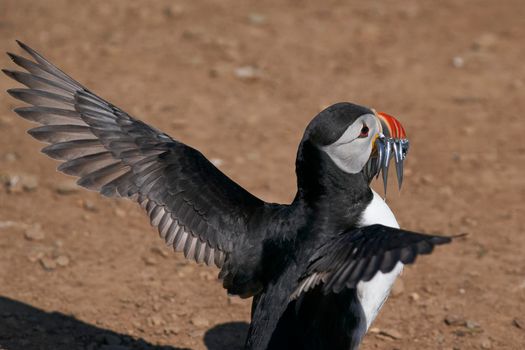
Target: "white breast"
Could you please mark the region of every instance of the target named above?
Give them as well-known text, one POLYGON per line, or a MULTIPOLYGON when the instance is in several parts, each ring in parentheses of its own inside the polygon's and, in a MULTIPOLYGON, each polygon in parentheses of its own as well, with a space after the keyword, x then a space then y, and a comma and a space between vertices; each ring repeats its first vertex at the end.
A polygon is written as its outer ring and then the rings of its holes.
MULTIPOLYGON (((385 274, 378 272, 369 282, 359 282, 357 286, 357 294, 365 314, 366 320, 367 330, 376 317, 378 313, 388 296, 395 280, 403 269, 403 265, 400 261, 391 272, 385 274)), ((380 224, 391 227, 400 228, 396 220, 394 215, 384 200, 373 190, 373 199, 362 215, 358 225, 362 227, 376 224, 380 224)))

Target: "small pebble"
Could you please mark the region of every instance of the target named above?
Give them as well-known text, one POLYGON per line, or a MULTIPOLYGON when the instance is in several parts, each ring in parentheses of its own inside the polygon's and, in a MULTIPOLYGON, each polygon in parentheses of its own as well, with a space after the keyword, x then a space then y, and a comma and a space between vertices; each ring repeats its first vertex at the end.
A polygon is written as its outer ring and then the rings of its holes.
POLYGON ((127 216, 127 215, 126 211, 120 208, 115 208, 114 212, 117 217, 123 218, 127 216))
POLYGON ((480 326, 477 322, 470 320, 466 320, 465 323, 465 327, 468 329, 479 329, 480 327, 480 326))
POLYGON ((75 193, 79 191, 79 188, 74 181, 65 181, 55 186, 55 190, 58 194, 63 195, 67 195, 75 193))
POLYGON ((396 340, 402 339, 402 334, 398 331, 394 329, 383 329, 381 330, 380 330, 379 334, 393 339, 396 340))
POLYGON ((152 326, 156 327, 161 325, 163 323, 163 319, 158 315, 153 315, 147 319, 147 323, 151 326, 152 326))
POLYGON ((12 175, 6 174, 2 176, 2 180, 4 183, 8 192, 9 193, 14 194, 22 192, 22 187, 21 176, 19 175, 12 175))
POLYGON ((189 336, 193 338, 202 338, 204 336, 205 332, 204 330, 196 330, 189 333, 188 334, 189 336))
POLYGON ((410 293, 409 296, 412 301, 416 302, 420 300, 420 297, 418 293, 414 292, 412 293, 410 293))
POLYGON ((158 247, 152 247, 150 251, 160 256, 165 257, 163 258, 169 257, 169 255, 168 251, 165 250, 167 249, 163 249, 158 247))
POLYGON ((59 255, 55 260, 55 261, 58 266, 65 267, 69 265, 70 261, 68 257, 64 255, 59 255))
POLYGON ((40 263, 43 268, 48 271, 52 271, 52 270, 56 269, 57 265, 56 261, 47 257, 43 257, 40 259, 40 263))
POLYGON ((498 40, 498 38, 495 34, 491 33, 485 33, 476 39, 473 44, 473 49, 476 50, 487 50, 493 47, 497 44, 498 40))
POLYGON ((96 206, 95 206, 94 202, 93 202, 89 200, 84 200, 83 203, 83 207, 84 209, 92 212, 96 212, 97 210, 96 206))
POLYGON ((169 326, 164 328, 164 333, 167 335, 173 334, 174 335, 178 335, 180 332, 181 331, 179 327, 175 326, 169 326))
POLYGON ((44 252, 40 251, 31 251, 27 256, 28 260, 33 263, 36 262, 40 260, 45 256, 44 252))
POLYGON ((260 25, 265 23, 266 21, 266 16, 263 15, 258 13, 253 13, 249 14, 248 18, 251 24, 260 25))
POLYGON ((219 167, 223 165, 224 164, 224 160, 223 160, 219 158, 211 158, 210 161, 214 166, 219 167))
POLYGON ((465 62, 463 58, 459 56, 456 56, 452 58, 452 63, 453 67, 458 68, 458 69, 463 67, 465 64, 465 62))
POLYGON ((179 4, 170 4, 164 8, 163 12, 166 17, 171 19, 176 18, 177 18, 183 15, 185 11, 183 6, 179 4))
POLYGON ((255 80, 259 78, 260 78, 260 70, 252 66, 243 66, 235 69, 234 72, 235 76, 240 79, 245 80, 255 80))
POLYGON ((191 322, 192 324, 197 327, 206 327, 209 325, 209 321, 205 318, 203 317, 197 316, 193 318, 192 317, 191 322))
POLYGON ((156 262, 155 258, 149 256, 144 258, 144 261, 147 266, 153 266, 157 264, 157 260, 156 262))
POLYGON ((465 320, 462 316, 451 314, 452 315, 447 315, 444 320, 445 324, 449 325, 450 326, 461 326, 465 325, 465 320))
POLYGON ((481 340, 480 344, 482 349, 491 349, 492 347, 492 343, 489 338, 485 338, 481 340))
POLYGON ((426 185, 432 184, 434 181, 434 179, 432 175, 423 175, 421 179, 421 182, 426 185))
POLYGON ((37 177, 32 175, 25 175, 23 176, 22 176, 20 181, 22 187, 24 191, 29 192, 35 191, 37 189, 39 182, 37 177))
POLYGON ((24 233, 25 238, 30 241, 36 241, 41 240, 45 238, 45 234, 42 229, 41 225, 37 223, 26 229, 24 233))
POLYGON ((6 162, 13 162, 17 160, 18 158, 17 154, 12 152, 10 152, 5 154, 4 158, 6 162))
POLYGON ((520 329, 525 330, 525 321, 521 320, 523 319, 514 318, 512 322, 514 326, 520 329))

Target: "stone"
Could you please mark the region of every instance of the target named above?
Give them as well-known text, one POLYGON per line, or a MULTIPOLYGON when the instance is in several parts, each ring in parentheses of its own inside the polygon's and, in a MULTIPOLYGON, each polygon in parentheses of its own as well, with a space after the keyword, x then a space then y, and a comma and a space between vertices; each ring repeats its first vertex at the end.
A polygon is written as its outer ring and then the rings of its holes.
POLYGON ((189 333, 188 334, 189 336, 193 338, 202 338, 204 336, 205 332, 204 330, 196 330, 189 333))
POLYGON ((381 330, 380 330, 379 334, 395 340, 398 340, 403 338, 402 334, 398 331, 394 329, 383 329, 381 330))
POLYGON ((163 323, 163 319, 158 315, 153 315, 147 319, 147 323, 151 326, 155 327, 159 326, 163 323))
POLYGON ((480 345, 482 349, 490 349, 492 348, 492 344, 491 340, 487 338, 484 338, 480 340, 480 345))
POLYGON ((45 255, 44 252, 40 251, 31 251, 27 256, 28 260, 33 263, 38 261, 42 259, 45 255))
POLYGON ((32 175, 25 175, 20 178, 21 185, 24 191, 29 192, 35 191, 37 189, 39 182, 37 177, 32 175))
POLYGON ((473 49, 478 50, 486 50, 490 49, 496 45, 498 41, 498 37, 495 34, 491 33, 484 33, 474 41, 473 45, 473 49))
POLYGON ((40 259, 40 263, 43 268, 47 271, 51 271, 55 269, 56 269, 57 265, 56 261, 47 257, 43 257, 40 259))
POLYGON ((428 174, 422 176, 421 181, 423 184, 428 185, 432 184, 434 181, 434 179, 432 175, 428 174))
POLYGON ((525 330, 525 321, 524 321, 521 319, 515 318, 514 320, 513 318, 512 324, 516 327, 520 329, 525 330))
POLYGON ((126 211, 120 208, 116 208, 115 207, 114 212, 117 217, 123 218, 127 216, 127 215, 126 211))
POLYGON ((260 70, 253 66, 241 66, 243 67, 239 67, 234 70, 234 75, 238 78, 242 80, 255 80, 259 78, 260 78, 260 70))
POLYGON ((144 261, 147 266, 153 266, 157 264, 157 262, 154 257, 148 256, 144 258, 144 261))
POLYGON ((220 167, 224 164, 224 160, 223 160, 219 158, 211 158, 210 161, 213 165, 219 168, 220 167))
POLYGON ((22 192, 22 187, 21 176, 19 175, 3 174, 2 179, 2 181, 5 185, 8 193, 14 194, 22 192))
POLYGON ((169 19, 173 19, 181 17, 184 14, 185 10, 183 6, 179 4, 170 4, 163 9, 163 14, 169 19))
POLYGON ((464 67, 465 63, 464 59, 463 58, 459 56, 456 56, 452 58, 452 63, 453 67, 458 68, 458 69, 464 67))
POLYGON ((96 212, 97 210, 96 206, 95 206, 94 202, 93 202, 89 200, 84 200, 83 203, 83 207, 84 209, 92 212, 96 212))
POLYGON ((466 320, 465 323, 465 327, 468 329, 474 330, 475 329, 479 329, 480 327, 480 326, 477 322, 470 320, 466 320))
POLYGON ((418 293, 414 292, 409 294, 409 298, 413 301, 416 302, 420 300, 420 297, 418 293))
POLYGON ((263 15, 259 13, 250 13, 248 17, 250 23, 256 25, 260 25, 265 23, 266 21, 266 16, 263 15))
POLYGON ((79 188, 74 181, 63 181, 55 186, 55 190, 58 194, 63 195, 69 195, 75 193, 79 191, 79 188))
POLYGON ((67 256, 63 255, 59 255, 55 260, 56 264, 61 267, 65 267, 69 265, 70 261, 70 260, 67 256))
POLYGON ((11 152, 4 154, 4 158, 6 162, 14 162, 19 158, 17 154, 12 152, 11 152))
POLYGON ((449 314, 451 315, 447 315, 444 320, 445 324, 449 325, 450 326, 464 326, 466 322, 464 318, 462 316, 453 314, 449 314))
POLYGON ((41 240, 45 238, 45 234, 40 224, 39 225, 38 223, 31 226, 25 230, 24 235, 25 238, 30 241, 36 241, 41 240))
POLYGON ((167 335, 173 334, 174 335, 178 335, 181 331, 179 327, 175 326, 168 326, 164 328, 164 333, 167 335))
POLYGON ((208 319, 205 318, 200 316, 196 316, 191 319, 191 322, 194 326, 199 327, 205 327, 209 326, 209 322, 208 319))
POLYGON ((158 247, 152 247, 150 251, 156 254, 165 258, 167 258, 169 255, 168 251, 165 250, 167 249, 163 249, 158 247))

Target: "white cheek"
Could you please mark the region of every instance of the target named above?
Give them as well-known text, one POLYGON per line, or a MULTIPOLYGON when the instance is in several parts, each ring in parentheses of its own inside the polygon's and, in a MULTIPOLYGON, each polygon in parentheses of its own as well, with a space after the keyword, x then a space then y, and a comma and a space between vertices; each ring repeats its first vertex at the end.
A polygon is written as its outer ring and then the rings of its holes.
POLYGON ((369 158, 372 146, 369 138, 358 138, 351 142, 337 145, 337 144, 326 146, 325 145, 324 150, 338 167, 345 172, 352 174, 358 173, 362 170, 369 158))
POLYGON ((369 159, 371 153, 372 147, 371 137, 378 132, 377 122, 375 116, 368 114, 357 119, 353 124, 349 126, 338 140, 332 144, 322 147, 322 149, 342 171, 352 174, 360 173, 369 159), (358 138, 364 123, 369 127, 369 137, 358 138))

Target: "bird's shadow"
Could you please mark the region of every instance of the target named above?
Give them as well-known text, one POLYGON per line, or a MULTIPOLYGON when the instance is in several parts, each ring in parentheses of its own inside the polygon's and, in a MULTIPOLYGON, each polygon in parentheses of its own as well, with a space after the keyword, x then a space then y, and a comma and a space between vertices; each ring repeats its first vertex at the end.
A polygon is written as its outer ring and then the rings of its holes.
MULTIPOLYGON (((27 304, 8 298, 0 296, 0 350, 7 350, 155 350, 189 350, 178 347, 152 344, 143 339, 119 333, 80 321, 73 316, 67 315, 57 312, 47 312, 27 304)), ((209 350, 242 349, 248 325, 241 322, 237 322, 218 325, 208 330, 203 338, 209 350)))
POLYGON ((204 336, 204 341, 208 350, 241 350, 243 349, 249 326, 246 322, 232 322, 221 324, 209 329, 204 336))

